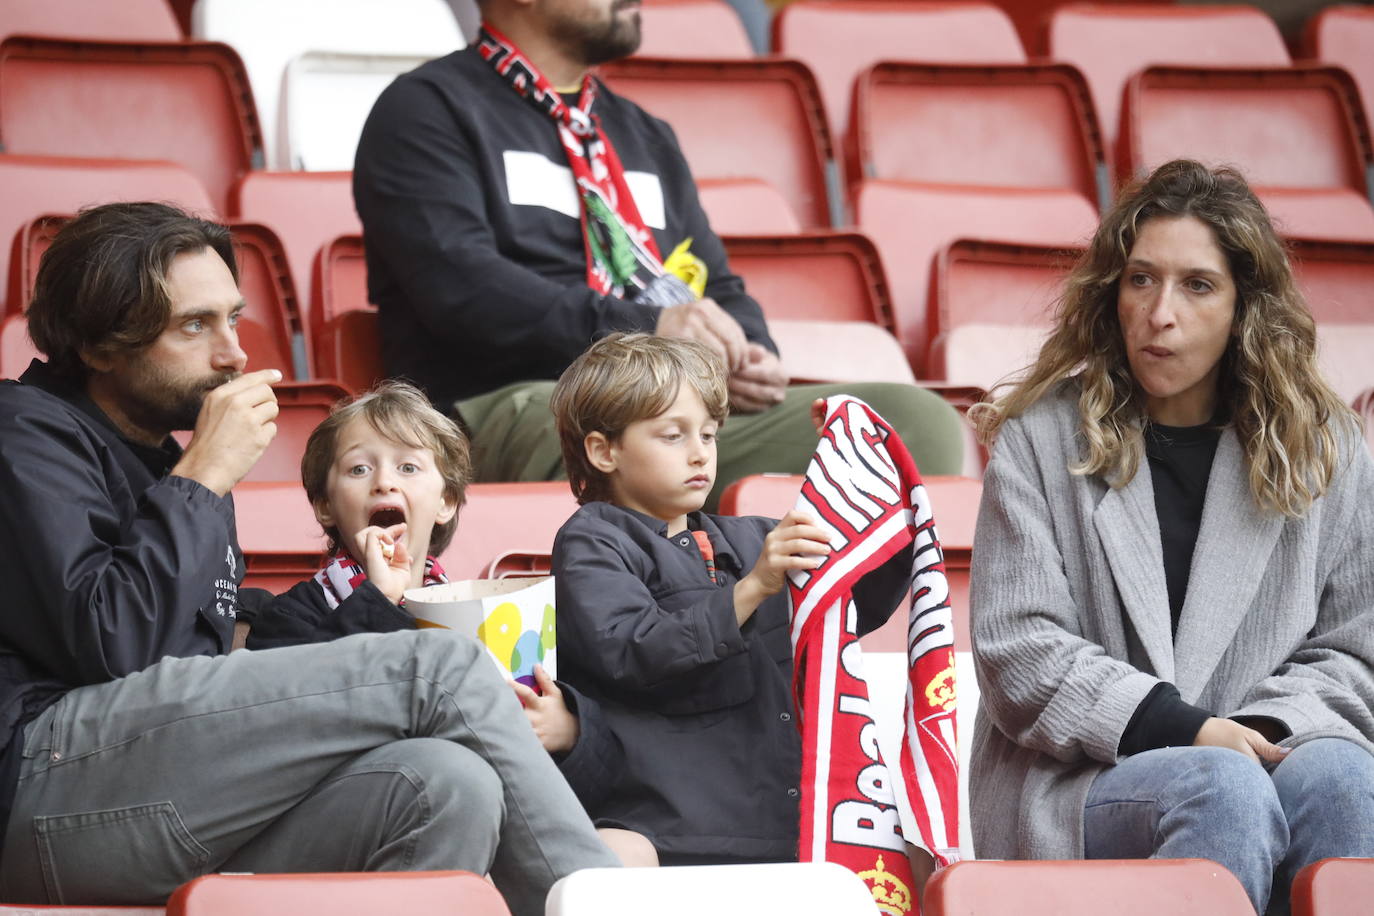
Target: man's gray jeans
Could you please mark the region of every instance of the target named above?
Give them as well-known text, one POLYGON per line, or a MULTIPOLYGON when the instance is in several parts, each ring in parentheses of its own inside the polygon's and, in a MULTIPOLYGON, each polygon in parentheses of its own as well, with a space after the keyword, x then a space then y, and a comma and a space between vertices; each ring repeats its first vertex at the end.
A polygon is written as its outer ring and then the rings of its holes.
POLYGON ((0 858, 0 894, 5 901, 63 904, 160 904, 180 883, 211 871, 464 870, 491 874, 516 916, 538 916, 551 883, 580 867, 617 865, 525 719, 515 696, 475 641, 439 630, 350 637, 326 644, 164 661, 120 680, 73 690, 28 725, 16 800, 0 858))

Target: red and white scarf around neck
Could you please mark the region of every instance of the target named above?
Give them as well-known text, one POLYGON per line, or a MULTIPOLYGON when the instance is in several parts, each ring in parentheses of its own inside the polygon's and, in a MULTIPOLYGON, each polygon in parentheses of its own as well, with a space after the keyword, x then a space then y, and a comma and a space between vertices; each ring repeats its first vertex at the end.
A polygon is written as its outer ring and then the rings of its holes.
POLYGON ((662 257, 653 236, 645 224, 625 180, 624 169, 593 108, 597 95, 597 83, 590 74, 584 76, 577 104, 571 106, 515 44, 490 25, 484 22, 478 36, 478 54, 526 100, 553 120, 575 182, 580 203, 588 286, 600 294, 635 299, 652 287, 648 300, 662 306, 681 304, 698 298, 686 285, 664 271, 662 257))
POLYGON ((843 395, 827 399, 825 425, 796 506, 832 530, 832 553, 819 569, 790 574, 795 695, 803 748, 800 845, 800 861, 833 861, 850 868, 867 881, 882 912, 895 915, 919 912, 903 842, 925 848, 941 866, 958 860, 958 779, 953 621, 942 555, 927 495, 914 461, 894 430, 863 401, 843 395), (878 749, 857 634, 857 611, 851 594, 857 581, 908 545, 913 545, 912 599, 908 620, 907 684, 899 781, 893 781, 878 749), (898 793, 910 802, 920 836, 903 837, 898 814, 898 793))
MULTIPOLYGON (((317 572, 313 578, 323 592, 327 605, 331 610, 336 608, 356 590, 367 578, 365 570, 345 551, 339 550, 330 556, 324 567, 317 572)), ((422 586, 448 583, 448 579, 435 556, 426 556, 422 586)))

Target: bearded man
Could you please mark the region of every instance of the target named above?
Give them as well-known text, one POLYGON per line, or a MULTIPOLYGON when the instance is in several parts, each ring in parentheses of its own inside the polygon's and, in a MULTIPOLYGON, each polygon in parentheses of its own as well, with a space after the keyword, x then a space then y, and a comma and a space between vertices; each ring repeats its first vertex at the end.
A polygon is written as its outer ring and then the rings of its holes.
POLYGON ((930 391, 896 383, 790 387, 761 310, 730 269, 723 246, 703 213, 690 171, 669 125, 608 90, 590 71, 598 64, 631 54, 641 41, 638 0, 483 0, 483 29, 473 45, 398 78, 379 98, 362 133, 354 171, 355 202, 364 226, 370 297, 379 309, 383 356, 388 372, 418 381, 440 409, 454 411, 474 438, 476 480, 534 480, 561 477, 560 449, 547 406, 553 381, 591 342, 617 330, 699 339, 717 352, 727 367, 732 413, 719 438, 719 475, 708 509, 726 484, 750 472, 804 472, 815 444, 808 408, 814 399, 846 390, 870 403, 900 432, 926 475, 960 473, 962 438, 957 414, 930 391))

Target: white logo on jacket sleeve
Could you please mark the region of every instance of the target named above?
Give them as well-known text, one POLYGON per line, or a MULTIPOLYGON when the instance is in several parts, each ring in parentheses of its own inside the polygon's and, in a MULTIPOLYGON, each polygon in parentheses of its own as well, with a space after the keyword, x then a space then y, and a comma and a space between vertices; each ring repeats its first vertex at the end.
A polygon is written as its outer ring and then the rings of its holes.
MULTIPOLYGON (((518 206, 539 206, 580 220, 580 206, 571 169, 567 166, 553 162, 543 155, 535 152, 507 150, 503 152, 503 158, 509 203, 518 206)), ((646 226, 655 229, 666 229, 666 209, 661 183, 656 174, 640 171, 626 171, 624 177, 646 226)))

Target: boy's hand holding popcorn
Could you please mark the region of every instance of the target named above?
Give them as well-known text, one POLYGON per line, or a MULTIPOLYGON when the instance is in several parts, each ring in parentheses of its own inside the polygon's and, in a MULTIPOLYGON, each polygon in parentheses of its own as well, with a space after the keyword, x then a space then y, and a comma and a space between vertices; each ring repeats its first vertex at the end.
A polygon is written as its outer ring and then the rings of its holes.
POLYGON ((355 552, 360 559, 369 580, 393 603, 399 603, 412 581, 411 559, 405 544, 406 525, 401 523, 389 527, 369 526, 359 531, 355 537, 355 552))
POLYGON ((560 689, 540 664, 534 667, 534 675, 542 696, 525 684, 513 680, 512 686, 521 702, 526 716, 545 750, 550 753, 561 753, 571 750, 576 743, 580 733, 578 719, 568 709, 560 689))

